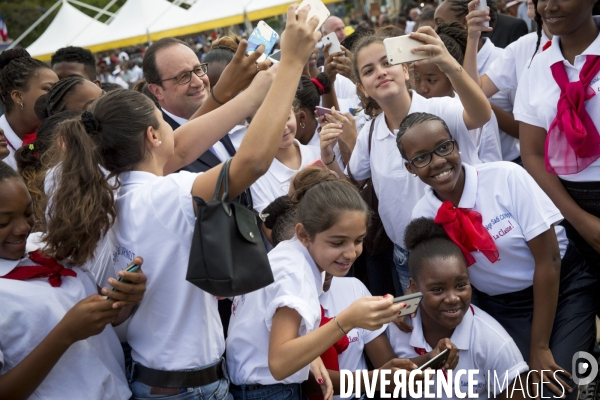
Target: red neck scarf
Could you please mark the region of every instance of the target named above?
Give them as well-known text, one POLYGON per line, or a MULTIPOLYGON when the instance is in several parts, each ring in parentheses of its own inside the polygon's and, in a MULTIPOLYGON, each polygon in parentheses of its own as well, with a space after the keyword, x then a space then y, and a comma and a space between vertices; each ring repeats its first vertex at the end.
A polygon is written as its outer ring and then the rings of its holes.
POLYGON ((584 169, 600 157, 600 135, 593 121, 585 108, 585 102, 596 94, 589 86, 592 80, 600 71, 600 56, 588 55, 585 63, 579 75, 579 81, 570 82, 562 60, 551 66, 552 74, 561 91, 557 106, 557 113, 548 130, 545 145, 545 159, 546 169, 551 173, 563 175, 578 173, 584 169))
POLYGON ((467 266, 471 266, 476 262, 471 252, 474 251, 479 251, 483 253, 489 261, 493 263, 499 260, 499 252, 492 238, 485 228, 482 224, 482 215, 476 211, 454 207, 450 201, 444 201, 440 207, 434 220, 435 223, 441 224, 451 240, 460 248, 467 262, 467 266))
POLYGON ((75 277, 77 276, 76 272, 61 265, 55 259, 44 256, 38 249, 36 251, 29 253, 29 259, 33 262, 41 265, 31 266, 23 266, 17 267, 2 277, 6 279, 25 280, 36 278, 43 278, 47 277, 51 286, 56 287, 60 287, 62 283, 62 276, 68 276, 75 277))

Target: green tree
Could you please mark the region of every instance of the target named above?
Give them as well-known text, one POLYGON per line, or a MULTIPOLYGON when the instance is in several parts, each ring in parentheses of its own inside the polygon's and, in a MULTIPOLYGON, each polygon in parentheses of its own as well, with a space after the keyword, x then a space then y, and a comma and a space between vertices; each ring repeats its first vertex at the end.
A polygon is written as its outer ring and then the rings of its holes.
MULTIPOLYGON (((0 15, 4 16, 6 22, 9 35, 13 40, 17 38, 45 13, 58 0, 0 0, 0 15)), ((45 31, 56 15, 59 9, 59 7, 41 23, 24 39, 18 45, 26 47, 32 43, 45 31)), ((100 8, 104 8, 111 0, 80 0, 90 5, 100 8)), ((115 12, 127 1, 125 0, 118 0, 108 11, 115 12)), ((88 15, 95 16, 97 12, 73 4, 72 5, 88 15)), ((108 18, 104 16, 98 19, 103 22, 108 18)))

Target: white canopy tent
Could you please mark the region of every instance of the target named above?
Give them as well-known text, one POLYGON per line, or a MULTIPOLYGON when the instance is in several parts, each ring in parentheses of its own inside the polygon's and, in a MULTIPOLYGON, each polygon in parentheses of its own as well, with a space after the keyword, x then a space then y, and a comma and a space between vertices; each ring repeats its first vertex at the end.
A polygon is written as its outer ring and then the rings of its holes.
POLYGON ((104 37, 93 37, 85 36, 87 42, 82 41, 77 41, 78 45, 88 48, 94 52, 102 51, 120 47, 125 47, 146 42, 151 38, 150 35, 152 25, 161 19, 178 20, 183 21, 187 16, 187 11, 173 4, 166 0, 128 0, 119 10, 112 22, 108 26, 108 34, 104 37))
POLYGON ((75 8, 65 0, 63 0, 60 9, 54 19, 43 34, 33 43, 26 49, 32 56, 42 60, 49 60, 51 56, 57 49, 70 45, 72 41, 76 39, 79 34, 83 32, 93 32, 100 36, 107 26, 75 8))

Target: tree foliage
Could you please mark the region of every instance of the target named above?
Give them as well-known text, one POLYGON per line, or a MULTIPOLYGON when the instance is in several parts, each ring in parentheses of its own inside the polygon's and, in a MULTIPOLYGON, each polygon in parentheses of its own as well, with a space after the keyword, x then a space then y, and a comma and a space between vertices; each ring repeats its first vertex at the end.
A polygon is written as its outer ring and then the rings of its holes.
MULTIPOLYGON (((57 0, 0 0, 0 15, 4 16, 7 25, 9 36, 12 40, 16 39, 43 15, 57 0)), ((27 47, 37 39, 46 29, 52 21, 60 8, 58 8, 41 23, 25 38, 19 44, 20 46, 27 47)), ((79 0, 85 3, 100 8, 104 8, 111 0, 79 0)), ((71 4, 89 16, 95 16, 97 12, 79 6, 75 4, 71 4)), ((118 0, 108 11, 115 12, 127 1, 125 0, 118 0)), ((98 19, 104 21, 108 18, 105 16, 98 19)))

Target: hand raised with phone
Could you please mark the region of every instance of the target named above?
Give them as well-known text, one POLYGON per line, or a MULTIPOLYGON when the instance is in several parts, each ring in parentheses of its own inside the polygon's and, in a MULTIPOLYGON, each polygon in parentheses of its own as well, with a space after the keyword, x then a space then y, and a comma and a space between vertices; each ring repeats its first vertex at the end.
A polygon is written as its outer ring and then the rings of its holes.
POLYGON ((443 42, 432 28, 428 26, 422 26, 415 32, 410 33, 410 38, 423 42, 423 45, 421 45, 412 49, 413 52, 426 52, 431 54, 431 57, 414 62, 415 66, 430 64, 435 64, 439 67, 441 71, 447 74, 451 74, 461 66, 449 53, 443 42))
POLYGON ((287 11, 287 18, 286 27, 281 36, 280 44, 281 52, 281 64, 292 64, 296 67, 303 68, 317 43, 321 37, 321 32, 315 31, 320 20, 317 16, 307 19, 310 8, 309 5, 298 10, 298 5, 294 4, 289 7, 287 11), (296 16, 296 9, 298 13, 296 16))
POLYGON ((468 5, 469 14, 466 17, 469 38, 476 39, 478 40, 480 37, 482 32, 490 32, 494 29, 489 26, 490 16, 489 9, 487 5, 483 8, 481 7, 482 3, 482 0, 472 0, 468 5))

